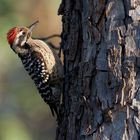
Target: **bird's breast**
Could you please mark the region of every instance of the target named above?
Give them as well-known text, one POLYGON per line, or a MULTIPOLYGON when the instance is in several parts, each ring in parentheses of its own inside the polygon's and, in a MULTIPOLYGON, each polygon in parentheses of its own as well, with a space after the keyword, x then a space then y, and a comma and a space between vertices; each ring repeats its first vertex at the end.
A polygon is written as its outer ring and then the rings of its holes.
POLYGON ((48 71, 45 67, 45 66, 44 62, 36 58, 34 58, 30 55, 32 54, 27 54, 29 55, 24 56, 21 60, 26 70, 32 79, 35 83, 37 87, 40 91, 41 92, 45 92, 42 90, 46 90, 49 80, 49 75, 48 71))

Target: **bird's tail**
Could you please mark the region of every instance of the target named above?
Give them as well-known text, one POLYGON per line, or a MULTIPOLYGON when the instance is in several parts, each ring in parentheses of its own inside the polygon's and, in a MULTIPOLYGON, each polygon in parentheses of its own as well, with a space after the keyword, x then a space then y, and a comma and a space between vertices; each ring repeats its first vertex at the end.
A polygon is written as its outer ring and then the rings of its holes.
POLYGON ((59 111, 59 104, 57 107, 57 105, 52 103, 48 103, 49 106, 53 116, 55 117, 56 114, 57 118, 57 121, 60 122, 61 120, 60 114, 59 111))

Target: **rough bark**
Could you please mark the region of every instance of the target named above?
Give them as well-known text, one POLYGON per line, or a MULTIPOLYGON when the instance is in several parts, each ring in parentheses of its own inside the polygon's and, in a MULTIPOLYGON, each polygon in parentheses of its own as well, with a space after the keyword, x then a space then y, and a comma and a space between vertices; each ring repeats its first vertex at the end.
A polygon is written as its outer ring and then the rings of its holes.
POLYGON ((58 140, 136 140, 140 139, 140 89, 139 91, 140 83, 140 45, 139 47, 140 41, 140 0, 62 0, 59 10, 59 14, 63 15, 62 18, 63 25, 62 40, 62 45, 64 53, 65 84, 64 90, 62 114, 63 114, 62 123, 58 126, 56 138, 58 140))

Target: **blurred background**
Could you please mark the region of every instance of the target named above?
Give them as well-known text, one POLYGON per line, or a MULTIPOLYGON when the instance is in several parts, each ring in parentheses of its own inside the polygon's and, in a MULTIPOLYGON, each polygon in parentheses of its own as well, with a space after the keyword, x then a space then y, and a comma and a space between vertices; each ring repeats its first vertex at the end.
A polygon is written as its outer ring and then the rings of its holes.
MULTIPOLYGON (((56 120, 52 116, 50 111, 47 105, 43 101, 39 95, 33 83, 28 75, 24 69, 19 59, 10 48, 7 42, 6 38, 6 34, 10 28, 17 26, 27 26, 36 20, 39 20, 40 22, 33 34, 34 37, 43 37, 48 36, 54 34, 61 34, 61 17, 57 15, 57 11, 59 7, 61 0, 25 0, 21 1, 17 0, 0 0, 0 140, 55 140, 56 120)), ((58 46, 60 42, 60 38, 53 38, 52 43, 58 46)))

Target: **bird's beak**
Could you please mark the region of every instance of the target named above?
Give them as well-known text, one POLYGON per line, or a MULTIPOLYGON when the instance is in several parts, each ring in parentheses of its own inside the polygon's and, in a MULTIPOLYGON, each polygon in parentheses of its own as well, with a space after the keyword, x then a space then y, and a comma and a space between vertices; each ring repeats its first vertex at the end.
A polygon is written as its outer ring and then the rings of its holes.
POLYGON ((28 29, 29 27, 29 32, 32 33, 33 29, 36 27, 39 22, 38 20, 36 21, 29 26, 28 29))

